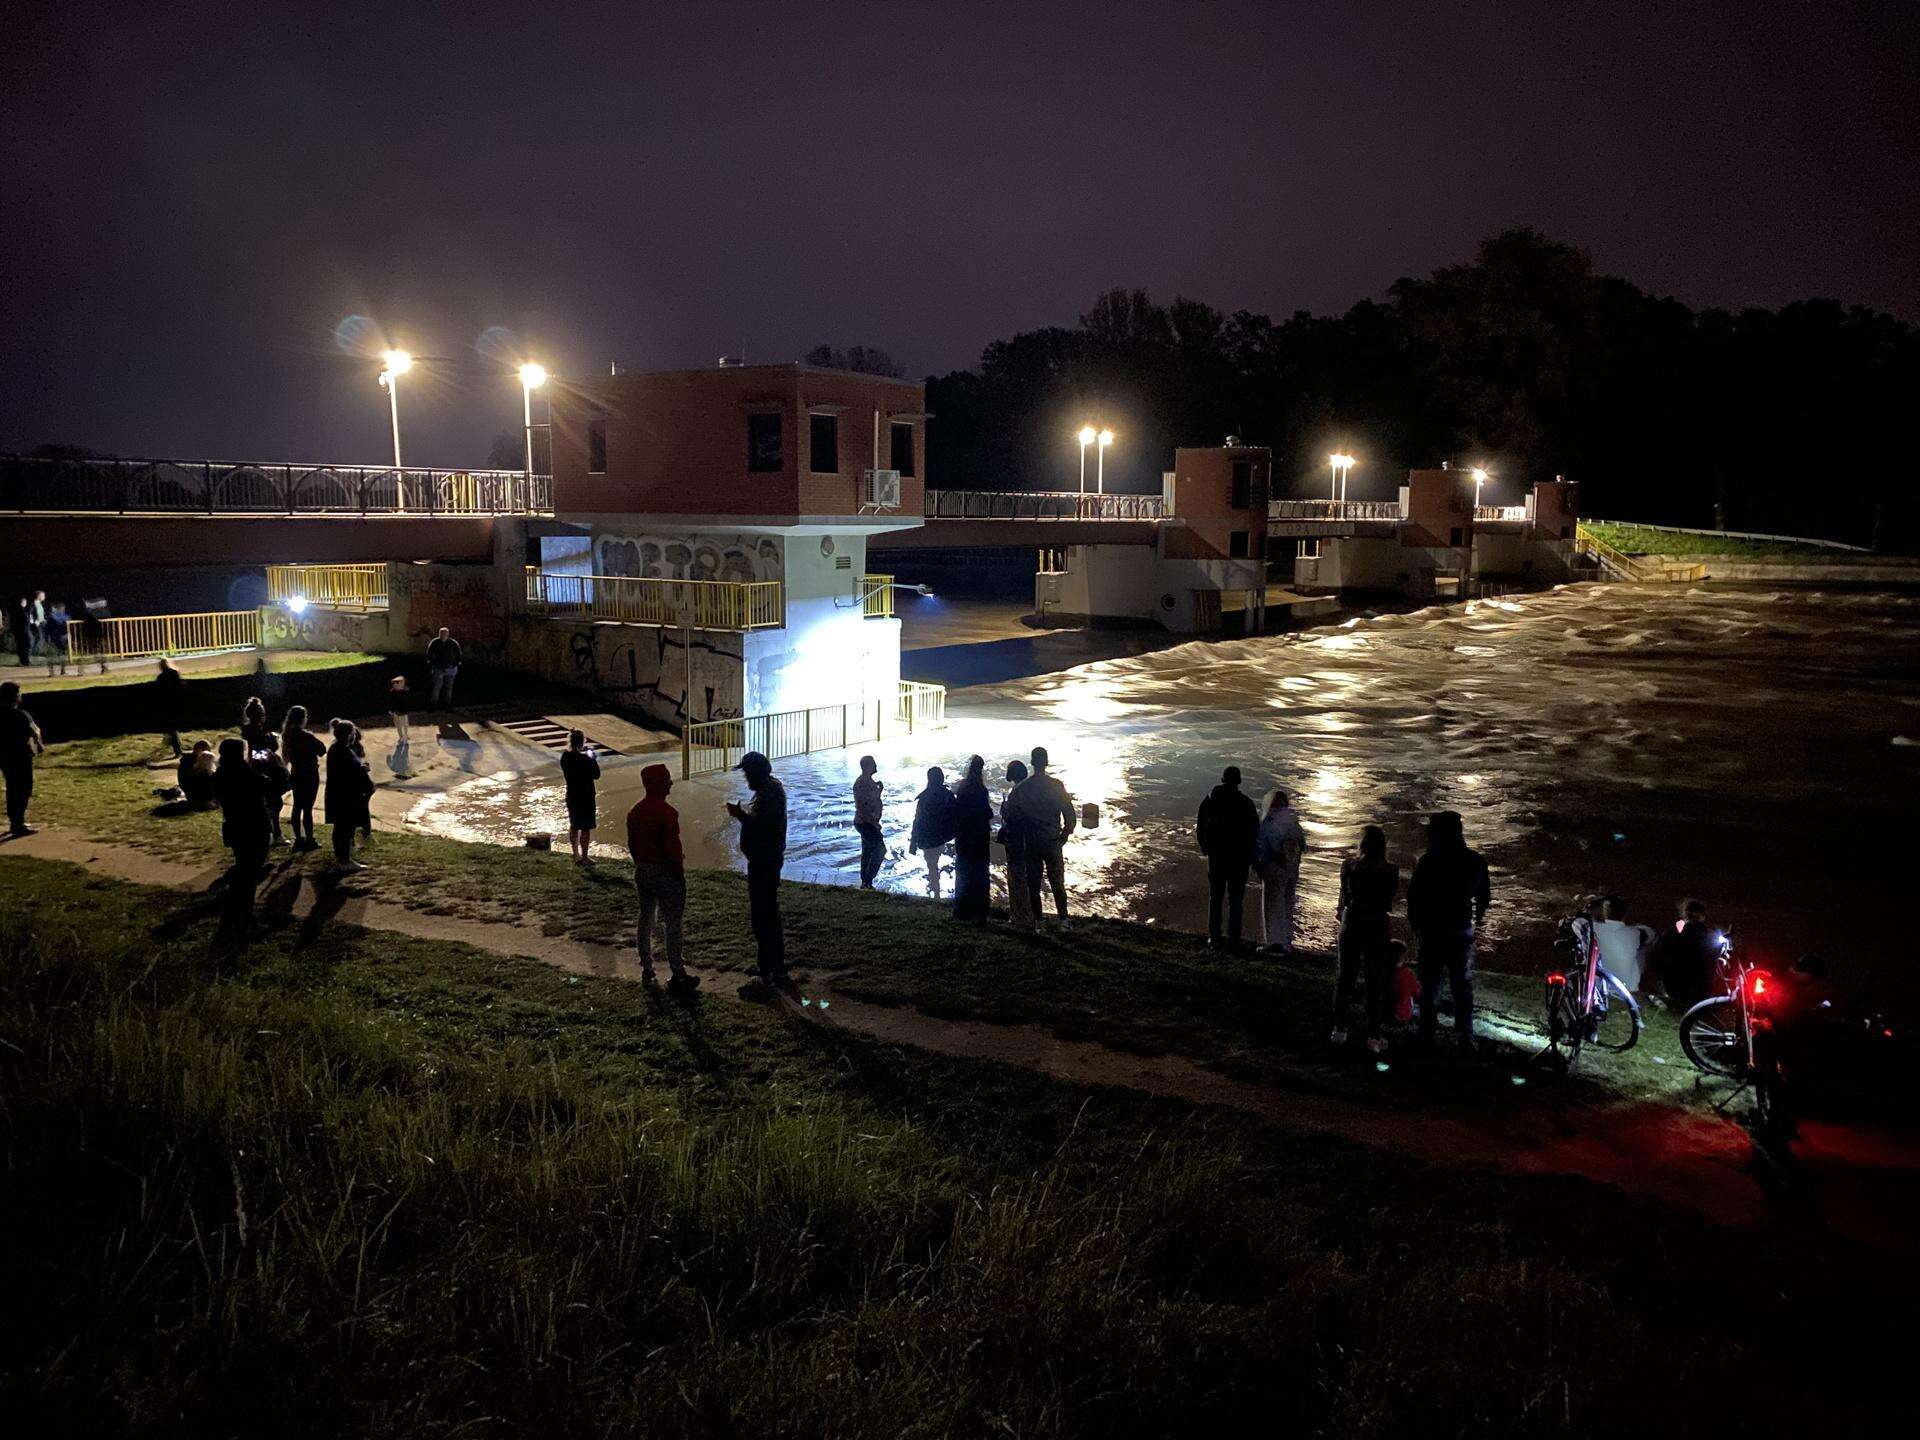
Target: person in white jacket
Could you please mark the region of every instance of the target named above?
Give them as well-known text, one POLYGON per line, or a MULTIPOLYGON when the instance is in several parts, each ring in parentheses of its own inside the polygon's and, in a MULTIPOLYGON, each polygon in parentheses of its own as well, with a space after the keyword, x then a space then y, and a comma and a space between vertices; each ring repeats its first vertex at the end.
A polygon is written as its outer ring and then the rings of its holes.
POLYGON ((1264 951, 1275 954, 1289 954, 1293 947, 1295 902, 1301 858, 1307 845, 1298 812, 1293 809, 1286 791, 1273 791, 1256 833, 1254 866, 1263 883, 1264 951))

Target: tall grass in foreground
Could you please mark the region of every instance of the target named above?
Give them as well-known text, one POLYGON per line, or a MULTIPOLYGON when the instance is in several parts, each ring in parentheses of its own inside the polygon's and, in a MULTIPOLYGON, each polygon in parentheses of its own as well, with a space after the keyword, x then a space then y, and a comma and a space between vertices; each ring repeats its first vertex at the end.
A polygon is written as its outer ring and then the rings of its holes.
POLYGON ((837 1099, 694 1106, 669 1084, 614 1090, 512 1043, 493 1054, 444 1054, 342 989, 251 983, 237 961, 194 945, 121 945, 100 935, 49 937, 0 921, 0 1074, 6 1159, 0 1225, 12 1252, 0 1290, 1 1412, 37 1424, 29 1433, 851 1435, 1168 1434, 1248 1427, 1267 1433, 1365 1433, 1443 1415, 1447 1430, 1581 1432, 1598 1427, 1610 1373, 1649 1374, 1650 1350, 1600 1286, 1553 1261, 1512 1256, 1468 1269, 1446 1258, 1364 1281, 1230 1149, 1145 1135, 1126 1163, 1079 1164, 1067 1150, 1032 1170, 998 1174, 943 1150, 928 1131, 837 1099))

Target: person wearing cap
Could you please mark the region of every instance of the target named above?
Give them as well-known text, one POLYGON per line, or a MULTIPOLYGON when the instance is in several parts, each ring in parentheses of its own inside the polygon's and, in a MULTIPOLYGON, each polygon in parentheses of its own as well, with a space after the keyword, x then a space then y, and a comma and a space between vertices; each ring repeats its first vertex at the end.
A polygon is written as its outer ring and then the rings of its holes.
POLYGON ((1260 815, 1252 800, 1241 791, 1242 775, 1237 767, 1227 766, 1220 782, 1203 800, 1197 813, 1196 832, 1197 846, 1207 858, 1210 896, 1208 945, 1238 949, 1242 943, 1245 889, 1255 852, 1260 815), (1226 912, 1224 933, 1222 922, 1223 900, 1226 912))
POLYGON ((655 763, 641 770, 644 795, 628 812, 626 819, 629 850, 632 857, 639 900, 637 943, 644 981, 654 983, 652 934, 657 916, 665 937, 665 949, 673 989, 693 990, 700 981, 687 973, 683 965, 682 942, 686 887, 678 811, 666 801, 673 784, 668 766, 655 763))
POLYGON ((773 776, 769 759, 758 751, 746 752, 735 768, 743 774, 754 798, 746 805, 728 801, 726 812, 740 824, 739 848, 746 859, 750 909, 750 923, 757 947, 759 974, 766 980, 784 980, 787 970, 778 890, 787 837, 787 800, 783 785, 773 776))

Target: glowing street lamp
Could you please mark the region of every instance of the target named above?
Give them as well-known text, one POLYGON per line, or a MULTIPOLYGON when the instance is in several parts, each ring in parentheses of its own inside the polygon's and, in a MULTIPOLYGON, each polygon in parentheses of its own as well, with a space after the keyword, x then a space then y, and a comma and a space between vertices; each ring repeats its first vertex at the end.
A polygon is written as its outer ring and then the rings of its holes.
POLYGON ((397 406, 397 379, 413 368, 413 358, 406 350, 388 349, 383 356, 385 367, 379 374, 378 381, 389 395, 394 458, 393 463, 396 476, 396 501, 400 508, 405 509, 404 483, 397 406))
POLYGON ((547 372, 539 363, 527 362, 520 366, 518 372, 523 389, 523 404, 527 491, 530 503, 533 475, 533 456, 531 408, 531 397, 533 390, 543 386, 548 377, 547 372))
POLYGON ((1111 430, 1103 428, 1098 434, 1097 493, 1104 494, 1104 453, 1113 443, 1115 436, 1111 430))
POLYGON ((1470 475, 1475 485, 1475 510, 1478 511, 1480 507, 1482 490, 1486 482, 1491 478, 1490 472, 1483 467, 1473 467, 1470 471, 1470 475))
POLYGON ((1356 462, 1354 456, 1337 452, 1328 456, 1331 470, 1330 491, 1330 499, 1336 503, 1343 503, 1346 495, 1346 482, 1348 473, 1356 462))
POLYGON ((1085 460, 1088 447, 1094 443, 1098 434, 1092 425, 1085 425, 1080 430, 1077 436, 1080 448, 1080 470, 1079 493, 1084 494, 1085 470, 1085 460))

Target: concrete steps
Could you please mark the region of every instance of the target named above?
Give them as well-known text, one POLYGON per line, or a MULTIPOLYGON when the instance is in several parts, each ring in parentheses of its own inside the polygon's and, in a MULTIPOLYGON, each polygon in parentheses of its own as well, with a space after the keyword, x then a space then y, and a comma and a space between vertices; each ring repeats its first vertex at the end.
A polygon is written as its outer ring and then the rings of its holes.
MULTIPOLYGON (((463 713, 495 727, 506 730, 533 744, 554 752, 565 751, 571 727, 548 717, 528 712, 522 707, 502 703, 470 707, 463 713)), ((587 741, 601 756, 620 756, 623 751, 596 738, 589 732, 587 741)))

